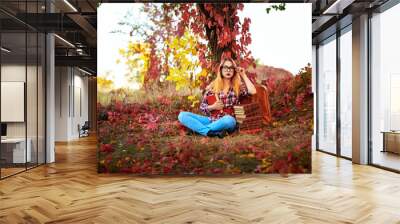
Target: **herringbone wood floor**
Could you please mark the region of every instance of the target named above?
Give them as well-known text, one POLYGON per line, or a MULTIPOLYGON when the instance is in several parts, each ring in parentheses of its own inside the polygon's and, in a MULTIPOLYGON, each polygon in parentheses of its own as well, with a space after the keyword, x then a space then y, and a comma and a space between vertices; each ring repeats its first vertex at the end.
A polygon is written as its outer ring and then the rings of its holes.
POLYGON ((276 175, 249 175, 234 177, 140 177, 125 175, 98 175, 96 169, 95 137, 67 144, 57 144, 57 163, 40 167, 10 178, 0 181, 0 223, 175 223, 374 223, 400 223, 400 175, 371 167, 354 165, 349 161, 314 151, 313 158, 313 175, 291 175, 287 178, 276 175))

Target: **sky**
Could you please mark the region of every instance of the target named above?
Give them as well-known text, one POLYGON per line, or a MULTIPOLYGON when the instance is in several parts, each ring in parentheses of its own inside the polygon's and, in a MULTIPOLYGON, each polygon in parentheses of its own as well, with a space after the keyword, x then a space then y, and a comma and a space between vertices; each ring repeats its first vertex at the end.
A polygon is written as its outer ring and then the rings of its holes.
POLYGON ((125 48, 129 40, 129 36, 121 33, 112 33, 118 26, 118 22, 120 22, 128 12, 131 12, 137 20, 145 18, 138 9, 141 4, 129 3, 102 3, 98 9, 97 24, 98 24, 97 49, 97 67, 98 75, 103 75, 107 72, 111 72, 114 76, 113 80, 116 87, 122 86, 126 83, 124 79, 124 75, 126 72, 126 67, 122 64, 117 64, 116 61, 120 56, 118 52, 120 48, 125 48))
POLYGON ((250 30, 252 41, 250 49, 254 58, 259 59, 262 63, 267 65, 286 69, 294 74, 298 72, 300 68, 305 67, 307 63, 311 63, 312 56, 312 49, 311 14, 311 3, 294 3, 286 4, 286 9, 283 11, 271 11, 268 15, 265 10, 270 4, 266 3, 247 3, 244 7, 243 11, 238 14, 240 18, 248 17, 251 19, 250 30))
MULTIPOLYGON (((272 4, 266 3, 245 3, 243 11, 238 13, 242 22, 244 17, 248 17, 251 19, 250 30, 252 42, 249 47, 254 58, 259 59, 263 64, 285 69, 295 74, 303 67, 312 60, 311 13, 311 3, 294 3, 286 4, 286 10, 282 11, 271 11, 268 15, 265 9, 272 4)), ((118 50, 127 46, 129 39, 128 34, 116 33, 110 33, 118 27, 118 23, 128 12, 132 13, 134 20, 142 20, 146 19, 145 15, 138 10, 142 4, 138 3, 102 3, 98 9, 98 64, 97 69, 100 76, 108 72, 114 74, 113 80, 116 86, 122 86, 126 83, 124 79, 124 75, 126 71, 124 64, 116 64, 116 61, 119 57, 118 50)))

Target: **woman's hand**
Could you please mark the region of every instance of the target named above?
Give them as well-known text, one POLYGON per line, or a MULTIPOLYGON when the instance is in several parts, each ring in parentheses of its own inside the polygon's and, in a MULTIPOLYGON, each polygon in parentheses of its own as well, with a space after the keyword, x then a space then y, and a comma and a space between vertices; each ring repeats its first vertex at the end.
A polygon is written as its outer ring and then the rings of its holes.
POLYGON ((237 67, 237 71, 240 76, 240 77, 244 78, 244 76, 248 77, 247 76, 245 72, 244 68, 240 67, 237 67))
POLYGON ((222 101, 219 100, 217 101, 213 104, 209 106, 208 107, 209 110, 220 110, 224 108, 224 103, 223 105, 222 101))
POLYGON ((243 80, 248 90, 248 92, 251 96, 252 95, 256 94, 256 90, 254 85, 247 76, 244 68, 238 67, 237 66, 237 71, 240 76, 243 80))

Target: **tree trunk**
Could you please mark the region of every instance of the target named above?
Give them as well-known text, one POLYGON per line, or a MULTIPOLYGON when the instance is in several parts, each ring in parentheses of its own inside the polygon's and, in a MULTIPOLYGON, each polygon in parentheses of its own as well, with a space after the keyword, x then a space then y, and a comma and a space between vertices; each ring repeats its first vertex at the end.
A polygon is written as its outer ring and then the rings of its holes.
MULTIPOLYGON (((208 46, 211 53, 211 60, 214 62, 219 62, 223 53, 226 52, 230 52, 232 59, 236 60, 238 58, 232 48, 233 41, 229 42, 225 47, 219 47, 218 44, 217 25, 213 25, 209 28, 207 24, 204 24, 206 34, 208 41, 208 46)), ((224 7, 228 7, 230 9, 223 15, 224 19, 224 26, 229 28, 232 33, 234 28, 234 24, 232 23, 230 19, 235 12, 236 12, 237 8, 236 4, 213 4, 214 8, 219 10, 218 13, 223 13, 222 10, 224 7)), ((205 5, 202 3, 198 3, 197 6, 199 10, 206 18, 216 22, 215 20, 205 8, 205 5)))

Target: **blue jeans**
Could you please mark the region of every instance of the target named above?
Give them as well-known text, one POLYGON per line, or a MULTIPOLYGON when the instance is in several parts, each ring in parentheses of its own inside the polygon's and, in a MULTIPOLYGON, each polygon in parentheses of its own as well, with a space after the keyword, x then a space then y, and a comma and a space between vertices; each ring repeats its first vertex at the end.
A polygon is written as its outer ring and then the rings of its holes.
POLYGON ((229 115, 226 115, 219 119, 213 122, 211 120, 209 117, 200 115, 194 113, 188 112, 184 112, 183 110, 178 116, 178 120, 186 127, 201 135, 206 136, 209 131, 220 132, 224 130, 229 131, 233 131, 236 127, 236 122, 235 118, 229 115))

